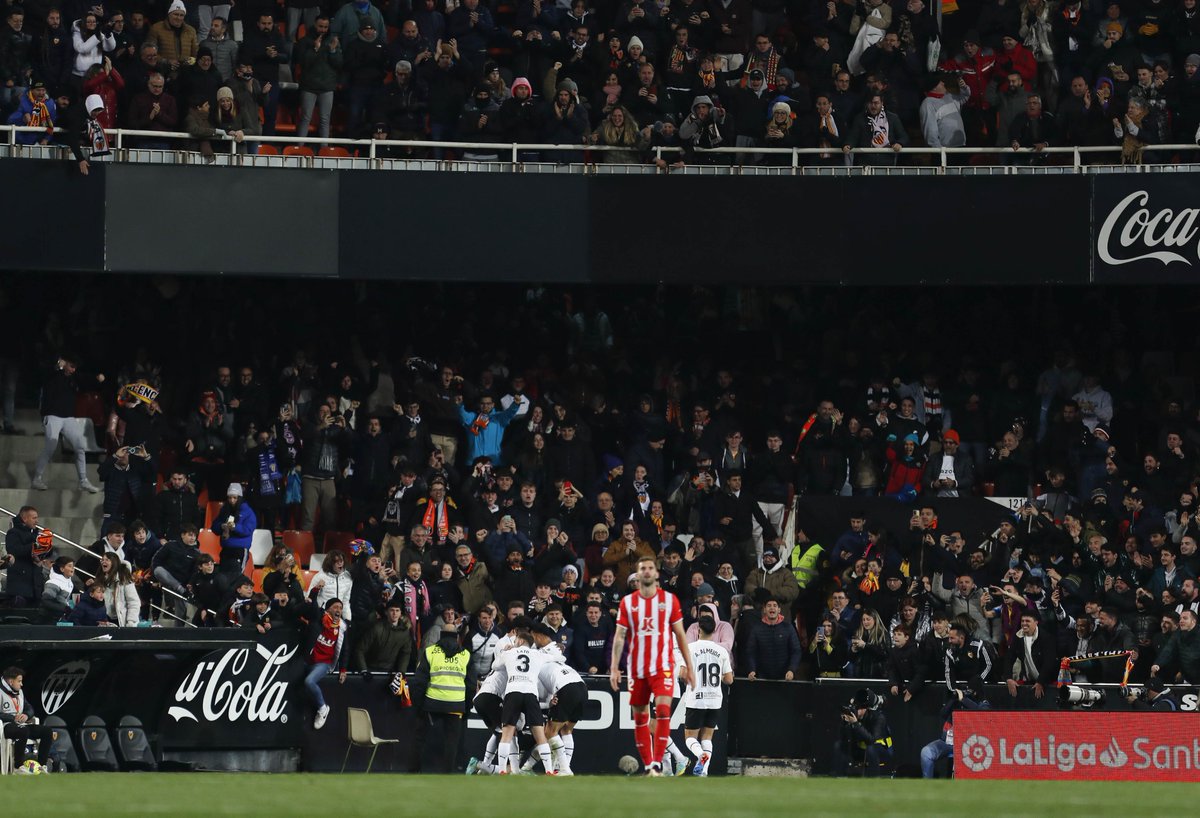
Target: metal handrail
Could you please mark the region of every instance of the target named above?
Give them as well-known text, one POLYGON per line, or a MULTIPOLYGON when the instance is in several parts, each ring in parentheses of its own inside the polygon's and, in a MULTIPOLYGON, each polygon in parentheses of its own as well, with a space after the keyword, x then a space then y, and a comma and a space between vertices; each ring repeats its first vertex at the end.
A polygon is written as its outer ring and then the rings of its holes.
MULTIPOLYGON (((80 545, 65 537, 42 526, 35 526, 35 530, 49 532, 53 538, 60 541, 69 546, 92 557, 97 556, 90 549, 80 545)), ((172 612, 151 603, 151 609, 159 611, 183 623, 189 627, 197 627, 194 623, 178 616, 172 612)), ((163 593, 168 594, 187 604, 187 599, 181 595, 165 586, 160 586, 163 593)), ((14 519, 18 518, 18 514, 0 505, 0 515, 8 515, 14 519)), ((75 571, 91 579, 96 579, 95 575, 77 567, 75 571)), ((213 611, 206 609, 210 614, 217 615, 213 611)))
MULTIPOLYGON (((570 144, 372 139, 283 135, 246 135, 242 143, 221 132, 212 137, 196 137, 184 132, 151 131, 132 129, 113 129, 106 132, 117 151, 125 149, 125 140, 143 138, 169 140, 232 142, 235 155, 252 156, 256 154, 236 152, 238 144, 276 144, 313 146, 337 146, 359 149, 367 154, 356 158, 377 159, 379 147, 452 149, 510 155, 512 164, 520 164, 521 152, 627 152, 638 149, 632 146, 612 146, 586 143, 570 144)), ((1117 154, 1123 149, 1121 145, 1047 147, 1039 151, 1033 148, 1013 148, 1009 146, 952 147, 853 148, 848 151, 836 148, 721 147, 695 149, 700 154, 788 155, 792 157, 791 167, 801 167, 800 158, 806 156, 868 155, 877 154, 904 156, 936 156, 941 159, 936 167, 945 171, 948 157, 962 155, 988 155, 1003 156, 1039 154, 1050 156, 1072 156, 1072 168, 1079 169, 1083 154, 1117 154)), ((16 133, 48 133, 50 129, 27 126, 0 125, 0 131, 7 132, 6 144, 16 146, 16 133)), ((1200 152, 1199 144, 1174 143, 1147 146, 1147 150, 1158 152, 1200 152)), ((665 153, 677 153, 683 150, 678 146, 656 146, 652 149, 657 160, 665 153)), ((1165 163, 1143 163, 1141 167, 1151 167, 1165 163)))

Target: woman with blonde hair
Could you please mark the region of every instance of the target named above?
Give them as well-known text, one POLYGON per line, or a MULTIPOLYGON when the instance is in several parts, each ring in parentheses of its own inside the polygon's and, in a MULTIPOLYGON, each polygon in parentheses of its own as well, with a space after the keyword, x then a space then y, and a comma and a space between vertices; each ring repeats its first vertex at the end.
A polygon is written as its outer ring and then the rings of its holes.
POLYGON ((639 132, 638 125, 626 108, 619 105, 612 108, 604 120, 591 136, 595 144, 624 149, 603 152, 603 163, 638 164, 642 163, 642 153, 649 144, 649 128, 639 132))
POLYGON ((888 651, 891 646, 890 638, 878 613, 873 609, 863 609, 859 627, 850 642, 850 663, 853 668, 853 676, 860 678, 885 678, 888 651))

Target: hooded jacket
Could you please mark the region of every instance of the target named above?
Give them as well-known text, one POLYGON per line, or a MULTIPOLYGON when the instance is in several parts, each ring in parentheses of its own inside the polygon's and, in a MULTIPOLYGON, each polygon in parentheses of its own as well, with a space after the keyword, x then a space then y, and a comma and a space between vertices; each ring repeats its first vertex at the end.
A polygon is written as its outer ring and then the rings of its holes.
POLYGON ((763 588, 778 602, 784 610, 788 610, 791 604, 799 595, 800 590, 796 578, 783 559, 778 559, 775 565, 770 568, 760 567, 751 572, 745 583, 745 594, 753 597, 758 589, 763 588))
MULTIPOLYGON (((716 627, 711 637, 712 641, 720 645, 733 655, 734 629, 730 623, 722 620, 717 604, 711 603, 703 603, 699 609, 709 611, 713 616, 716 622, 716 627)), ((698 623, 694 622, 687 629, 686 636, 689 643, 698 640, 700 632, 698 623)))

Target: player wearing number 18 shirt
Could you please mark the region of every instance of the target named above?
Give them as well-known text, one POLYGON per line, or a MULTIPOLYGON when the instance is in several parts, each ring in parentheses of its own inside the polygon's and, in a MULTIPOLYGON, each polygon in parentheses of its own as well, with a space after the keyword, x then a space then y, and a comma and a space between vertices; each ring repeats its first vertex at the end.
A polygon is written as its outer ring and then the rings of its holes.
MULTIPOLYGON (((621 678, 621 659, 626 639, 629 639, 628 673, 632 681, 630 701, 633 712, 635 741, 647 775, 661 776, 661 763, 670 735, 671 698, 674 677, 673 656, 675 645, 687 644, 680 604, 676 596, 658 587, 658 568, 653 558, 644 557, 637 562, 638 590, 625 596, 620 603, 616 630, 613 641, 610 679, 614 692, 619 690, 621 678), (655 724, 651 732, 649 705, 652 697, 655 704, 655 724)), ((690 686, 695 678, 690 654, 684 653, 685 665, 681 681, 690 686)))
POLYGON ((696 684, 688 688, 684 697, 686 710, 685 731, 685 744, 697 759, 693 769, 693 775, 707 776, 712 750, 712 737, 717 725, 724 698, 723 685, 733 684, 732 664, 727 649, 711 640, 717 624, 711 612, 704 611, 698 621, 699 634, 697 640, 686 646, 696 671, 696 684))

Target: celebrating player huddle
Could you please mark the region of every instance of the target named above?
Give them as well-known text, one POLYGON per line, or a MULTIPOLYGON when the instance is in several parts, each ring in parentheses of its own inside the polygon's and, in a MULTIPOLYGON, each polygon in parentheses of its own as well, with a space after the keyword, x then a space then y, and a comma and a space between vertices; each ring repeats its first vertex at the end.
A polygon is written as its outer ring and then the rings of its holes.
MULTIPOLYGON (((662 776, 665 759, 675 756, 677 776, 687 771, 688 758, 670 742, 672 700, 678 700, 680 680, 687 686, 684 702, 687 709, 685 727, 686 745, 694 758, 693 775, 706 776, 712 752, 712 737, 724 699, 723 685, 732 684, 733 674, 728 650, 711 640, 716 624, 711 612, 703 612, 698 621, 700 637, 690 645, 686 640, 679 599, 659 587, 656 561, 645 557, 637 565, 638 589, 621 600, 612 651, 610 680, 614 691, 621 689, 621 662, 628 639, 628 674, 636 742, 646 776, 662 776)), ((584 680, 566 662, 552 628, 518 616, 508 634, 497 643, 490 674, 484 679, 474 700, 475 709, 492 733, 482 760, 471 759, 466 772, 503 775, 531 771, 539 760, 548 775, 571 776, 575 724, 581 720, 588 693, 584 680), (521 764, 517 736, 526 728, 534 740, 534 752, 521 764)))

